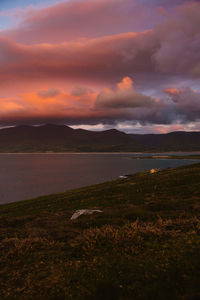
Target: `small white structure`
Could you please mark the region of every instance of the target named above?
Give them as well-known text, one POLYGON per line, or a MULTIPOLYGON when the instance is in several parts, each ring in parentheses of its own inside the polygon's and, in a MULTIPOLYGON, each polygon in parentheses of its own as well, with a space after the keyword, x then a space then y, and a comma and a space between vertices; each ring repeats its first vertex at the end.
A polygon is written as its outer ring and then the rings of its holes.
POLYGON ((120 179, 124 179, 129 178, 125 175, 120 175, 119 177, 120 179))
POLYGON ((92 210, 86 209, 82 209, 80 210, 76 210, 74 214, 72 215, 71 220, 74 220, 78 218, 79 216, 84 215, 90 215, 96 213, 101 213, 104 211, 98 210, 92 210))

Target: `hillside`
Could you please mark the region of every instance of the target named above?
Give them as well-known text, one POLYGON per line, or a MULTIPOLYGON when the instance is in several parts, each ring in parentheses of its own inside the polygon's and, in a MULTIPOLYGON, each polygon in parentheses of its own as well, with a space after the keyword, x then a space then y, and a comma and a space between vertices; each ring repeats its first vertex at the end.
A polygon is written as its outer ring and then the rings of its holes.
POLYGON ((47 124, 45 125, 36 127, 24 125, 0 130, 0 152, 15 152, 54 151, 58 152, 67 151, 92 151, 108 149, 112 148, 113 146, 122 147, 128 143, 130 143, 131 138, 127 135, 114 129, 100 132, 95 132, 79 129, 76 130, 64 125, 57 125, 47 124))
POLYGON ((200 148, 200 132, 185 132, 179 131, 181 132, 173 132, 166 134, 156 134, 134 135, 136 134, 131 135, 135 143, 136 143, 141 146, 140 147, 144 146, 145 151, 177 151, 181 150, 186 151, 198 151, 200 148))
POLYGON ((57 125, 47 124, 42 126, 31 126, 23 125, 15 127, 2 129, 0 131, 0 152, 45 152, 49 151, 60 152, 75 151, 80 152, 125 151, 139 151, 143 152, 166 151, 200 151, 200 132, 174 132, 167 134, 147 134, 143 135, 135 134, 127 134, 114 129, 99 132, 89 131, 81 129, 73 129, 64 125, 57 125))
POLYGON ((111 299, 116 300, 139 299, 158 300, 179 299, 192 300, 200 298, 200 218, 200 163, 174 169, 168 169, 152 174, 144 172, 122 179, 68 192, 16 203, 0 206, 1 239, 0 246, 0 277, 1 299, 111 299), (93 209, 101 209, 103 213, 82 216, 75 220, 69 220, 75 210, 84 208, 93 209))

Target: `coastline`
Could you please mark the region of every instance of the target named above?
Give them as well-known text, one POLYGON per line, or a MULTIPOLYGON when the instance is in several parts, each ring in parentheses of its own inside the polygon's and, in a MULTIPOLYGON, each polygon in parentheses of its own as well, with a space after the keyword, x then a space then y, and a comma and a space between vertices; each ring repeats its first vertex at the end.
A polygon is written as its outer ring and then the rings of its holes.
MULTIPOLYGON (((0 202, 0 207, 4 206, 5 205, 10 205, 24 202, 32 200, 39 198, 43 199, 44 198, 49 197, 52 195, 58 195, 73 192, 79 191, 92 188, 93 186, 97 186, 106 185, 110 183, 114 183, 119 180, 126 179, 124 180, 131 178, 140 174, 144 174, 148 175, 154 167, 153 166, 149 169, 146 169, 131 173, 117 173, 119 174, 114 177, 116 178, 107 179, 97 182, 99 181, 92 183, 88 183, 84 185, 79 185, 68 188, 66 187, 62 189, 58 190, 54 192, 44 192, 42 191, 36 195, 34 195, 27 197, 24 196, 23 198, 13 201, 0 202)), ((159 170, 159 174, 162 170, 162 172, 166 170, 171 170, 175 169, 190 166, 188 167, 195 165, 199 163, 198 159, 191 160, 193 159, 182 159, 185 160, 190 161, 190 163, 185 164, 175 167, 156 168, 154 169, 159 170)), ((133 157, 133 159, 137 159, 137 157, 133 157)), ((145 156, 140 159, 145 159, 145 156)))
POLYGON ((62 154, 75 154, 77 155, 92 154, 96 155, 94 154, 170 154, 182 154, 186 153, 186 155, 189 154, 200 154, 200 151, 170 151, 162 152, 157 151, 159 152, 0 152, 0 155, 4 155, 19 154, 19 155, 26 154, 43 154, 47 155, 62 154))

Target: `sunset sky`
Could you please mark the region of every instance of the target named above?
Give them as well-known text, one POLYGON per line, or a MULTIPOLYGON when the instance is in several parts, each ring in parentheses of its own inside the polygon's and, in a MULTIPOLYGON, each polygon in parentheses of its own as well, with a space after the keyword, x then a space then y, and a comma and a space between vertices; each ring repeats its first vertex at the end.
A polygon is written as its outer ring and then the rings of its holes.
POLYGON ((55 123, 95 130, 114 128, 131 133, 162 133, 179 130, 195 131, 200 129, 200 1, 184 0, 67 0, 63 1, 49 0, 0 0, 0 127, 21 124, 34 124, 55 123))

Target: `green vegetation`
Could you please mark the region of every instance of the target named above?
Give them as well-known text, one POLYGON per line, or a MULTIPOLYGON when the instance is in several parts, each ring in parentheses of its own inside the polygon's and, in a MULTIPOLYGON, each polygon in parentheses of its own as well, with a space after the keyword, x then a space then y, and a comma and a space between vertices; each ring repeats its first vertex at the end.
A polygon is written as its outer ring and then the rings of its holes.
POLYGON ((179 299, 189 300, 200 299, 200 196, 200 164, 195 164, 174 169, 168 169, 152 174, 144 172, 122 179, 68 192, 1 206, 0 210, 1 216, 0 271, 1 299, 132 299, 179 299), (99 209, 103 210, 102 214, 83 216, 73 221, 69 220, 75 210, 84 208, 99 209))

